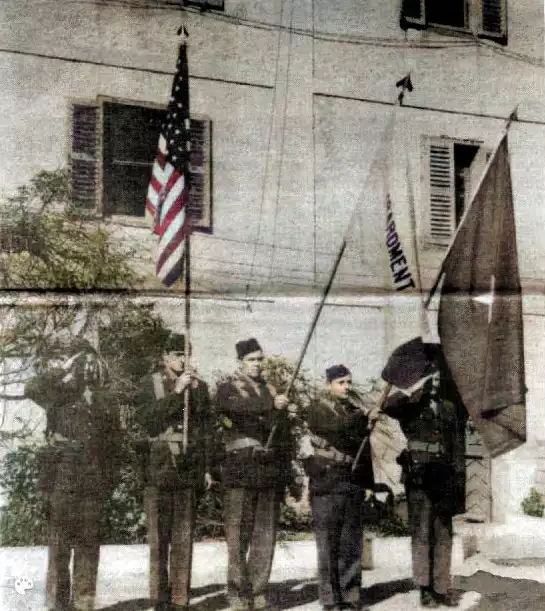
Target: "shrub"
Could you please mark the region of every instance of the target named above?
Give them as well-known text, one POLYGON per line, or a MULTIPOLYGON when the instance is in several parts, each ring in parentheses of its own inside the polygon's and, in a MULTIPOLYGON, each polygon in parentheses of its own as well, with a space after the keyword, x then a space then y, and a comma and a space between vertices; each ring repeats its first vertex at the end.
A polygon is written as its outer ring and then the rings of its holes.
POLYGON ((545 504, 543 495, 538 492, 535 488, 531 488, 529 495, 522 500, 521 506, 524 514, 531 516, 538 517, 543 517, 545 509, 545 504))

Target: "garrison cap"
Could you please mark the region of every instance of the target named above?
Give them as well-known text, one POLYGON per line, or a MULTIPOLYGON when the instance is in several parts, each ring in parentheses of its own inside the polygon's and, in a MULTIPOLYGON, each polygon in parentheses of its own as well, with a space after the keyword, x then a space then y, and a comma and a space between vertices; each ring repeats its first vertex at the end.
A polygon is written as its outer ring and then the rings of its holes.
POLYGON ((248 354, 258 351, 262 350, 261 346, 255 338, 251 338, 249 339, 240 341, 236 343, 237 359, 241 360, 248 354))
POLYGON ((165 346, 165 352, 185 352, 185 336, 182 334, 174 333, 170 333, 166 341, 165 346))
POLYGON ((351 375, 351 371, 345 366, 341 364, 329 367, 326 371, 326 377, 328 383, 336 379, 344 377, 348 375, 351 375))

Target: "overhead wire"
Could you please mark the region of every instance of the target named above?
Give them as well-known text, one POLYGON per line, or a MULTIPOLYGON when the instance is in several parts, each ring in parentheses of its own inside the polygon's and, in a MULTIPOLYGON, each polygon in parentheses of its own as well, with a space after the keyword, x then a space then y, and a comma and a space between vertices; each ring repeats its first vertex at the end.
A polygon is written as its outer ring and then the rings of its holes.
MULTIPOLYGON (((192 259, 203 261, 222 264, 229 270, 233 265, 236 266, 247 267, 251 265, 250 263, 243 261, 227 260, 218 258, 195 255, 192 259)), ((277 267, 276 269, 282 272, 287 272, 294 278, 298 275, 310 276, 310 280, 312 280, 313 270, 306 270, 302 268, 288 267, 277 267)), ((339 276, 359 278, 370 277, 375 277, 371 274, 346 272, 340 272, 339 276)), ((267 273, 263 272, 257 272, 255 273, 262 277, 267 277, 267 273)), ((255 267, 268 270, 268 266, 264 265, 256 265, 255 267)), ((318 272, 318 273, 326 276, 328 271, 318 272)))
MULTIPOLYGON (((199 16, 199 18, 224 22, 231 25, 261 30, 290 32, 299 36, 312 37, 316 40, 351 45, 373 46, 410 49, 437 50, 481 46, 486 48, 497 54, 503 55, 512 59, 540 67, 545 67, 543 58, 533 56, 502 47, 492 41, 480 38, 475 34, 456 31, 455 36, 460 38, 444 41, 440 40, 431 42, 396 38, 359 35, 339 34, 312 29, 296 28, 268 22, 231 15, 215 11, 211 6, 204 11, 196 7, 184 6, 185 11, 199 16)), ((179 11, 180 3, 174 3, 167 0, 155 0, 143 5, 141 0, 110 0, 106 5, 143 10, 154 10, 179 11)), ((65 0, 64 4, 83 4, 104 7, 106 2, 95 0, 65 0)), ((38 3, 59 5, 59 0, 42 0, 33 2, 33 6, 38 3)), ((446 36, 446 32, 441 33, 446 36)))
MULTIPOLYGON (((254 247, 252 259, 252 266, 249 273, 248 281, 246 287, 246 295, 249 296, 250 286, 252 280, 253 270, 257 254, 258 246, 261 236, 264 203, 267 185, 268 172, 273 129, 278 88, 278 82, 280 62, 281 40, 282 34, 278 31, 278 36, 276 58, 274 87, 269 123, 269 129, 267 147, 263 180, 259 212, 257 237, 254 243, 254 247)), ((281 1, 280 20, 282 23, 284 11, 284 0, 281 1)))
MULTIPOLYGON (((267 281, 267 286, 269 286, 272 278, 272 271, 274 267, 276 252, 276 247, 277 227, 279 208, 281 185, 282 178, 285 147, 285 141, 290 84, 292 51, 293 36, 290 32, 288 46, 284 95, 284 103, 280 136, 280 156, 278 164, 278 169, 276 185, 276 194, 274 210, 273 229, 273 245, 271 253, 270 262, 269 275, 267 281)), ((293 20, 295 0, 291 0, 290 25, 293 25, 293 20)), ((261 292, 261 285, 259 293, 261 292)))
MULTIPOLYGON (((317 267, 317 257, 316 253, 317 245, 317 194, 316 169, 317 165, 316 142, 316 109, 314 96, 312 96, 312 149, 313 147, 312 161, 313 165, 312 170, 313 193, 312 194, 313 200, 312 204, 313 210, 313 259, 314 281, 314 285, 316 285, 317 267)), ((312 88, 314 91, 314 84, 316 76, 315 38, 315 0, 312 0, 311 9, 312 31, 311 66, 312 68, 312 88)))

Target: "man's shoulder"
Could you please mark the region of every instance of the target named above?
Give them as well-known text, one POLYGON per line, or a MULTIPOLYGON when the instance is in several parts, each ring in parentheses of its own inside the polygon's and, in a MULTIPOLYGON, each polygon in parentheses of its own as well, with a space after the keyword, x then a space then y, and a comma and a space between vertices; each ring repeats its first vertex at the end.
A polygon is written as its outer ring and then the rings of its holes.
POLYGON ((250 387, 250 383, 248 379, 244 376, 238 372, 234 372, 223 377, 217 384, 217 388, 229 390, 241 391, 250 387))
POLYGON ((335 397, 328 388, 321 388, 316 394, 314 405, 321 405, 327 407, 334 407, 337 401, 335 397))
POLYGON ((327 389, 325 388, 318 391, 312 401, 310 402, 308 410, 309 415, 323 413, 335 413, 336 399, 332 393, 327 389))

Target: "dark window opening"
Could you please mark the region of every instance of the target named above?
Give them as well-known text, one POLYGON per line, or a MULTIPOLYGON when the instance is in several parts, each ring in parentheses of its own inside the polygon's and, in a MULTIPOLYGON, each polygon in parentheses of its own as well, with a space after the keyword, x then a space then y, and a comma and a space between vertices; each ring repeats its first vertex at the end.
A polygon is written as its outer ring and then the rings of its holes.
POLYGON ((470 168, 479 148, 478 146, 454 143, 454 150, 455 194, 455 224, 458 226, 468 205, 471 194, 470 168))
POLYGON ((144 205, 153 163, 156 156, 162 118, 164 110, 112 103, 104 103, 103 185, 103 201, 104 215, 119 214, 144 217, 144 205))
POLYGON ((430 24, 434 24, 460 28, 467 28, 467 9, 466 0, 427 0, 426 5, 427 19, 430 24))

